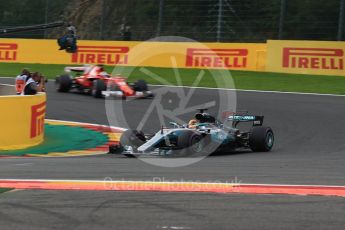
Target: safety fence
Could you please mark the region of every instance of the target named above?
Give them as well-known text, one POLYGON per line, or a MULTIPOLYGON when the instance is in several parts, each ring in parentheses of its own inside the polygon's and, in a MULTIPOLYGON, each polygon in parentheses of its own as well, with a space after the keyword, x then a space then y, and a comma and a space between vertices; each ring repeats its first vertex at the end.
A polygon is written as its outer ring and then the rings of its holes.
POLYGON ((22 149, 37 145, 44 141, 44 122, 46 107, 46 95, 43 93, 32 96, 19 96, 15 95, 15 86, 0 85, 0 107, 3 112, 1 116, 0 127, 1 125, 0 140, 0 150, 9 150, 22 149))
MULTIPOLYGON (((127 39, 143 41, 158 36, 175 36, 186 37, 203 42, 263 42, 272 39, 317 40, 345 40, 345 0, 316 1, 306 0, 125 0, 35 0, 15 0, 7 1, 3 0, 0 13, 0 28, 5 28, 13 26, 23 26, 60 21, 70 22, 76 26, 81 39, 98 40, 120 40, 127 39)), ((59 29, 24 32, 12 35, 18 38, 55 38, 63 34, 64 28, 59 29)))
POLYGON ((213 69, 221 69, 276 72, 289 73, 344 76, 344 58, 345 42, 305 41, 296 41, 270 40, 265 43, 211 43, 177 42, 137 42, 115 41, 87 41, 83 40, 78 43, 78 52, 73 54, 59 51, 55 40, 13 39, 0 39, 0 63, 30 63, 75 65, 86 64, 96 64, 130 66, 147 66, 151 67, 213 69))

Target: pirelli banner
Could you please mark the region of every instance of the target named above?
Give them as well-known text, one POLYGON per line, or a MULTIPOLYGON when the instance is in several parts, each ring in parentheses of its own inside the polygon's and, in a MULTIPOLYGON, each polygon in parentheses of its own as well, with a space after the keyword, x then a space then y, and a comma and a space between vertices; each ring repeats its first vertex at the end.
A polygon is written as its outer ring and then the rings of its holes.
POLYGON ((181 68, 215 68, 228 69, 251 70, 263 70, 265 65, 266 44, 224 43, 202 43, 180 42, 134 42, 112 41, 78 41, 78 52, 74 54, 70 54, 63 51, 59 51, 55 40, 12 39, 0 39, 0 62, 17 63, 65 64, 67 65, 90 64, 120 65, 131 66, 173 67, 171 65, 181 68))
POLYGON ((0 134, 0 150, 13 150, 26 148, 40 144, 44 139, 44 123, 46 108, 46 95, 44 93, 33 96, 0 95, 0 106, 3 111, 1 119, 0 124, 2 128, 0 134))
POLYGON ((334 75, 345 76, 344 66, 345 67, 344 59, 345 61, 345 42, 334 42, 312 41, 295 41, 269 40, 267 44, 268 45, 267 56, 267 62, 266 70, 270 72, 278 72, 289 73, 306 74, 329 75, 334 75))

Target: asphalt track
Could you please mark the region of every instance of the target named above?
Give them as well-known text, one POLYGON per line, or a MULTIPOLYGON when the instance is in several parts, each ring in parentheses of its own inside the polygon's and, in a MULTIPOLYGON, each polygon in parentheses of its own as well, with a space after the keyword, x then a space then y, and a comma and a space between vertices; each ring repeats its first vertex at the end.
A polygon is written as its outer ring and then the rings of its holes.
MULTIPOLYGON (((1 159, 0 164, 0 174, 2 179, 76 179, 101 180, 108 176, 115 180, 143 180, 229 182, 316 185, 345 185, 345 144, 344 140, 345 136, 345 97, 249 92, 237 92, 237 107, 265 115, 265 123, 271 126, 275 132, 276 144, 273 151, 268 153, 254 153, 248 152, 223 154, 209 157, 195 164, 184 167, 170 168, 153 166, 139 160, 110 155, 78 158, 34 159, 1 159)), ((119 229, 340 229, 344 226, 345 202, 344 198, 324 197, 277 196, 220 195, 177 193, 158 194, 152 193, 70 192, 36 191, 20 191, 1 195, 0 204, 10 210, 9 214, 3 208, 0 212, 0 222, 12 229, 30 223, 31 229, 43 229, 56 223, 56 228, 85 229, 114 229, 114 225, 119 229), (11 212, 16 216, 28 214, 25 218, 14 218, 11 212), (47 215, 40 216, 41 211, 47 215)), ((108 124, 104 101, 83 95, 75 94, 56 94, 51 83, 49 85, 47 118, 103 124, 108 124)), ((150 100, 138 100, 128 103, 126 108, 130 113, 140 115, 141 111, 149 106, 150 100)), ((217 94, 216 90, 196 89, 194 100, 205 100, 217 94)), ((149 118, 147 130, 151 132, 157 130, 157 120, 154 116, 149 118)), ((128 116, 128 123, 135 123, 137 118, 128 116)), ((1 83, 13 83, 13 80, 1 79, 1 83)))

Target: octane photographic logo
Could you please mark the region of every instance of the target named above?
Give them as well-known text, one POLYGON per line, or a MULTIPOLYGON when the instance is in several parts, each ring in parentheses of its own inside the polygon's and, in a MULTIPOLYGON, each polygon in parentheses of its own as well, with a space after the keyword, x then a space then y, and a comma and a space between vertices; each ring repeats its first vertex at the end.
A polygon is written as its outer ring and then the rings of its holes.
POLYGON ((103 186, 105 190, 120 191, 149 191, 156 190, 154 191, 177 192, 222 192, 226 191, 239 192, 241 189, 242 181, 237 177, 232 178, 234 179, 222 180, 201 181, 195 180, 186 180, 182 178, 177 180, 170 180, 164 177, 153 177, 152 180, 134 181, 128 181, 123 178, 119 180, 115 180, 111 177, 105 177, 103 181, 103 186))
MULTIPOLYGON (((191 48, 197 47, 201 51, 224 66, 230 63, 221 63, 224 58, 217 58, 219 54, 203 44, 187 38, 177 37, 160 37, 141 43, 131 49, 129 53, 130 60, 129 61, 131 67, 116 66, 113 71, 112 76, 118 75, 129 77, 128 82, 134 82, 137 80, 142 79, 155 85, 149 86, 149 90, 154 94, 154 99, 132 99, 128 97, 125 101, 114 97, 106 97, 105 104, 107 116, 110 125, 120 127, 141 131, 146 134, 153 135, 164 130, 175 128, 171 123, 179 124, 183 131, 189 121, 195 119, 195 114, 198 113, 198 109, 208 109, 205 111, 213 116, 221 122, 223 111, 236 111, 236 91, 232 90, 203 89, 198 87, 211 85, 215 88, 235 88, 233 80, 229 70, 216 68, 211 70, 207 68, 201 69, 179 69, 183 66, 186 67, 186 63, 190 63, 190 57, 191 48), (162 61, 171 65, 166 68, 154 68, 144 67, 148 63, 154 61, 162 61), (168 43, 161 41, 179 41, 182 49, 170 48, 168 43), (146 44, 153 44, 151 47, 146 44), (183 86, 188 84, 188 88, 183 86)), ((193 145, 185 149, 174 151, 164 156, 136 155, 137 158, 149 164, 164 167, 180 167, 190 165, 204 159, 220 146, 220 142, 212 141, 205 142, 202 138, 201 145, 193 145), (200 155, 189 155, 190 149, 197 146, 202 146, 204 150, 200 155)), ((173 144, 169 138, 165 138, 166 145, 172 146, 173 144)), ((177 143, 183 138, 188 140, 188 137, 177 136, 177 143)))

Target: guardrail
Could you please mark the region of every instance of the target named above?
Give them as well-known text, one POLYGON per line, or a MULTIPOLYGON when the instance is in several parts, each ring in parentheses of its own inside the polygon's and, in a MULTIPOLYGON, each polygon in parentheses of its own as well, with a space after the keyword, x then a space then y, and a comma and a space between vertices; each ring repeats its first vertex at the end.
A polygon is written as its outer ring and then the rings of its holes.
POLYGON ((46 107, 46 94, 42 93, 31 96, 21 96, 15 95, 15 87, 13 86, 0 84, 0 106, 1 110, 0 129, 0 150, 8 150, 23 149, 40 144, 44 139, 44 123, 46 107))

